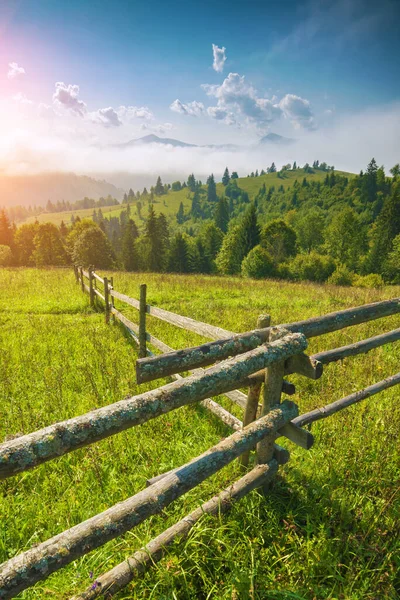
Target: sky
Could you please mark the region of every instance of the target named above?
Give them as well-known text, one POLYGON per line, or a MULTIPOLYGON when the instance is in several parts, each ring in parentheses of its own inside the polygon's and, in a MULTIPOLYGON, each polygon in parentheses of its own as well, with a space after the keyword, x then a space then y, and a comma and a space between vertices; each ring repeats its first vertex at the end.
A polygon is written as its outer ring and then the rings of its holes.
POLYGON ((259 139, 271 131, 299 141, 279 159, 291 158, 291 153, 311 162, 315 157, 351 171, 358 169, 373 155, 388 168, 399 161, 400 111, 400 1, 391 0, 284 1, 195 1, 187 2, 100 0, 2 0, 0 7, 0 172, 22 172, 64 169, 79 171, 150 170, 158 162, 162 171, 191 169, 200 163, 202 169, 219 168, 226 159, 243 169, 270 158, 257 151, 259 139), (193 144, 237 144, 244 149, 226 157, 204 149, 181 151, 156 147, 138 155, 137 149, 122 153, 114 146, 148 134, 180 139, 193 144))

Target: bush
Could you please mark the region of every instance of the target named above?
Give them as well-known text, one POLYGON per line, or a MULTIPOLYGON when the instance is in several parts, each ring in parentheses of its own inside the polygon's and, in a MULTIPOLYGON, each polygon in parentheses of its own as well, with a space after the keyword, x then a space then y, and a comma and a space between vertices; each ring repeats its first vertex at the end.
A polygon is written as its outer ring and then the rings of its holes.
POLYGON ((331 276, 335 269, 335 262, 332 257, 325 255, 321 255, 315 252, 311 252, 308 254, 299 254, 288 264, 293 278, 297 280, 306 280, 318 282, 324 282, 331 276))
POLYGON ((380 274, 372 273, 364 276, 358 275, 356 276, 353 282, 353 286, 363 288, 379 288, 384 286, 384 280, 380 274))
POLYGON ((0 266, 4 267, 5 266, 9 266, 12 262, 12 252, 9 246, 5 245, 0 245, 0 266))
POLYGON ((251 250, 243 260, 241 268, 242 274, 246 277, 257 279, 260 279, 272 276, 275 272, 275 268, 273 260, 270 254, 263 248, 259 244, 251 250))
POLYGON ((351 271, 344 265, 339 265, 329 278, 328 277, 327 283, 329 284, 341 286, 351 286, 354 280, 355 274, 351 271))

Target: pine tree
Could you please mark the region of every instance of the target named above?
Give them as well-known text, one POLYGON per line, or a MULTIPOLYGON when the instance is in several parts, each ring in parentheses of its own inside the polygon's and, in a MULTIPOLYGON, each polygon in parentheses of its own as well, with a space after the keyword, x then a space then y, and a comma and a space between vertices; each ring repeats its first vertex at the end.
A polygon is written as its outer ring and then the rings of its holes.
POLYGON ((231 175, 231 179, 238 179, 238 177, 239 177, 237 172, 235 171, 233 171, 231 175))
POLYGON ((189 259, 188 244, 186 240, 180 232, 174 236, 172 240, 170 249, 168 265, 168 271, 170 272, 185 273, 189 272, 189 259))
POLYGON ((196 180, 194 174, 192 173, 193 174, 189 175, 187 182, 187 186, 191 192, 195 192, 196 190, 196 180))
POLYGON ((133 220, 130 219, 126 225, 124 229, 122 240, 122 260, 125 271, 132 271, 137 270, 138 265, 137 254, 135 246, 135 241, 138 236, 138 231, 136 225, 133 220))
POLYGON ((161 195, 165 194, 165 189, 163 184, 162 183, 161 178, 162 177, 158 176, 155 188, 154 189, 154 194, 158 196, 161 195))
POLYGON ((229 207, 226 198, 220 198, 215 208, 214 217, 215 225, 225 233, 227 232, 229 220, 229 207))
POLYGON ((385 200, 383 207, 377 219, 372 242, 372 246, 366 262, 366 269, 368 272, 381 273, 383 272, 387 258, 393 247, 393 241, 396 236, 400 234, 400 182, 393 186, 391 196, 385 200))
POLYGON ((200 202, 200 195, 198 190, 197 189, 194 193, 192 200, 191 210, 191 214, 194 219, 196 219, 202 216, 202 214, 200 202))
POLYGON ((152 271, 157 272, 161 271, 164 260, 164 256, 162 254, 162 244, 160 239, 158 221, 153 207, 151 204, 145 226, 145 235, 149 244, 149 261, 148 268, 152 271))
POLYGON ((270 173, 275 173, 277 170, 274 162, 273 161, 271 165, 267 170, 267 172, 270 173))
POLYGON ((217 200, 216 187, 215 180, 213 174, 212 174, 208 177, 207 182, 207 200, 210 202, 216 202, 217 200))
POLYGON ((180 202, 180 205, 178 211, 176 215, 176 219, 178 223, 178 224, 182 224, 184 222, 185 218, 183 202, 180 202))
POLYGON ((226 186, 229 184, 230 178, 229 171, 227 167, 226 168, 223 175, 222 180, 223 185, 226 186))
POLYGON ((260 228, 258 224, 256 208, 254 204, 251 204, 247 210, 240 224, 240 229, 243 241, 243 248, 244 246, 245 255, 254 247, 259 244, 260 240, 260 228))
POLYGON ((0 216, 0 245, 4 245, 12 247, 13 243, 13 230, 10 224, 10 222, 5 211, 1 209, 0 216))

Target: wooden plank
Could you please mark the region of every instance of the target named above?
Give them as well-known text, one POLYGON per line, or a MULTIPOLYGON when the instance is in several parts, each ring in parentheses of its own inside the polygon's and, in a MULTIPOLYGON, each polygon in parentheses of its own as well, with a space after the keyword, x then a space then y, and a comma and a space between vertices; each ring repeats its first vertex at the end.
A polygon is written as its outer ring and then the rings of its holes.
POLYGON ((148 341, 154 346, 163 352, 166 353, 173 351, 169 346, 151 334, 147 332, 146 335, 146 340, 148 341))
POLYGON ((95 271, 92 271, 92 275, 99 283, 103 284, 103 278, 98 275, 95 271))
POLYGON ((372 396, 384 390, 394 386, 400 384, 400 373, 387 378, 362 390, 349 395, 339 400, 322 407, 313 410, 298 417, 293 420, 293 424, 303 426, 328 417, 335 413, 372 396))
POLYGON ((89 272, 82 269, 81 271, 83 276, 88 279, 90 278, 89 273, 89 272))
POLYGON ((177 540, 185 539, 192 528, 205 514, 216 515, 227 512, 233 503, 243 497, 256 488, 263 485, 277 473, 277 461, 272 461, 267 465, 259 465, 228 487, 222 492, 200 506, 191 513, 156 537, 144 547, 106 573, 95 579, 96 585, 92 584, 86 591, 73 597, 71 600, 93 600, 103 595, 109 597, 114 595, 134 579, 145 574, 149 568, 164 557, 169 546, 177 540))
MULTIPOLYGON (((149 372, 153 373, 155 378, 161 378, 176 372, 180 372, 206 366, 253 349, 266 342, 269 334, 269 328, 265 328, 235 335, 229 338, 222 338, 217 341, 209 342, 196 347, 176 351, 165 356, 161 355, 152 359, 152 368, 147 370, 148 359, 141 359, 137 369, 141 381, 149 381, 149 372)), ((283 324, 282 327, 292 332, 301 332, 308 338, 318 336, 369 321, 400 313, 400 297, 395 299, 375 303, 331 313, 323 316, 289 324, 283 324)))
POLYGON ((297 425, 293 421, 283 426, 279 431, 277 437, 283 436, 302 448, 307 450, 311 448, 313 444, 314 440, 313 436, 308 430, 302 429, 297 425))
POLYGON ((130 305, 131 306, 139 310, 140 308, 140 304, 139 300, 134 299, 113 289, 113 290, 110 291, 110 295, 115 298, 130 305))
POLYGON ((299 374, 313 380, 317 380, 322 376, 323 372, 323 364, 314 357, 305 355, 307 354, 300 354, 289 358, 285 361, 284 370, 284 374, 292 374, 294 373, 299 374))
POLYGON ((147 313, 152 316, 179 327, 213 339, 221 339, 231 337, 233 333, 227 330, 202 322, 156 307, 147 304, 147 313))
POLYGON ((139 329, 138 325, 129 320, 128 318, 115 308, 111 307, 111 313, 130 330, 134 332, 137 336, 139 333, 139 329))
POLYGON ((310 357, 317 360, 323 364, 327 364, 331 362, 335 362, 343 359, 347 357, 369 352, 372 349, 400 340, 400 328, 383 334, 376 336, 348 345, 338 348, 318 353, 310 357))
POLYGON ((4 479, 17 473, 34 467, 44 462, 100 440, 189 404, 236 389, 240 381, 250 373, 286 358, 294 353, 303 351, 308 344, 303 334, 291 334, 291 335, 261 347, 211 368, 200 375, 194 375, 133 397, 108 405, 71 419, 54 424, 35 432, 4 443, 0 445, 0 479, 4 479))
POLYGON ((227 465, 249 448, 253 447, 262 439, 273 434, 287 422, 298 414, 297 408, 292 402, 288 401, 269 414, 240 431, 234 433, 180 469, 128 499, 85 521, 16 556, 0 566, 0 597, 4 599, 13 597, 25 589, 98 547, 134 528, 152 515, 160 513, 163 509, 227 465))
POLYGON ((95 288, 93 290, 94 294, 104 301, 105 301, 105 297, 100 293, 100 291, 95 288))
POLYGON ((86 291, 90 296, 90 290, 89 286, 87 286, 84 282, 82 286, 85 292, 86 291))

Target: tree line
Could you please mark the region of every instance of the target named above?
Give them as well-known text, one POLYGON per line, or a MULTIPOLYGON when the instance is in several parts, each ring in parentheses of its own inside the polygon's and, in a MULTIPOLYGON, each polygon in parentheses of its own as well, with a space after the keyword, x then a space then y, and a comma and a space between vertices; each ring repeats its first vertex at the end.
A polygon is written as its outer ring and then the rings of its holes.
MULTIPOLYGON (((73 263, 100 268, 120 268, 130 271, 146 271, 240 275, 255 278, 276 277, 285 279, 323 281, 345 285, 380 285, 384 283, 400 283, 400 167, 395 165, 389 178, 373 158, 364 172, 351 178, 336 173, 332 167, 317 161, 300 169, 295 165, 287 165, 279 171, 283 180, 289 168, 300 176, 290 186, 266 187, 265 180, 252 202, 241 186, 237 173, 226 169, 222 180, 224 193, 218 195, 214 176, 210 174, 205 186, 191 174, 185 183, 191 202, 188 210, 181 205, 175 218, 169 219, 162 213, 156 214, 152 201, 140 229, 131 216, 131 206, 128 201, 118 217, 105 218, 100 208, 94 210, 92 219, 73 219, 71 224, 58 227, 50 223, 31 223, 15 228, 4 211, 0 215, 0 265, 64 265, 73 263), (318 170, 327 172, 322 180, 307 179, 307 175, 318 170)), ((156 187, 147 195, 168 193, 158 177, 156 187)))

